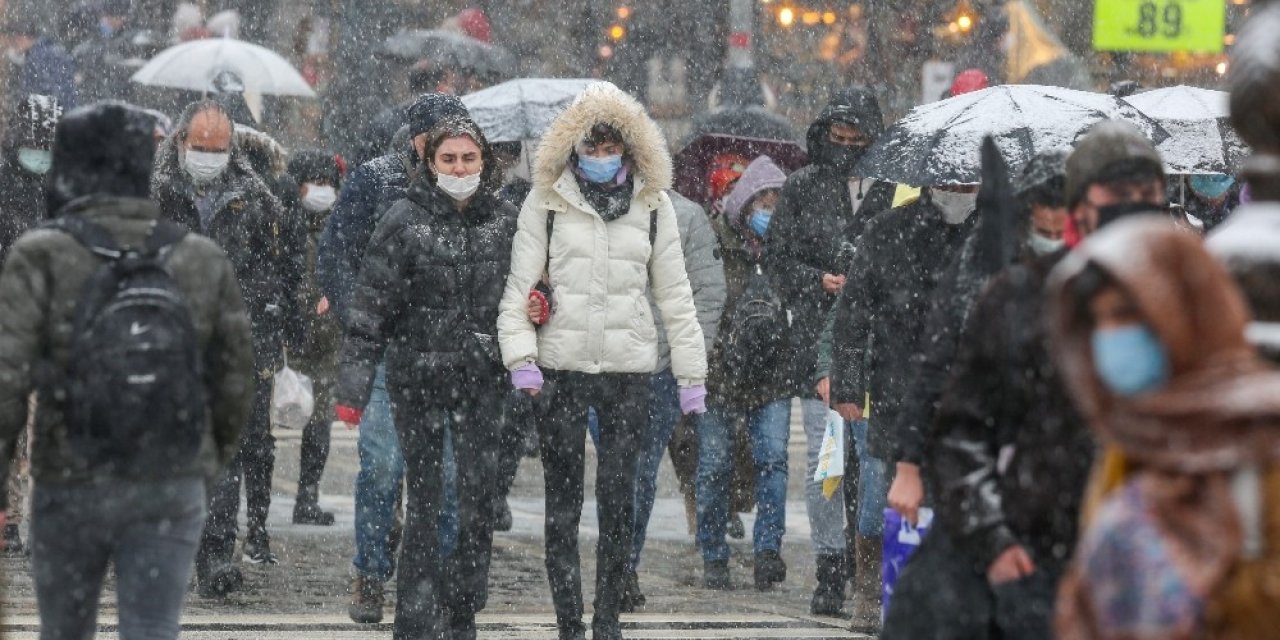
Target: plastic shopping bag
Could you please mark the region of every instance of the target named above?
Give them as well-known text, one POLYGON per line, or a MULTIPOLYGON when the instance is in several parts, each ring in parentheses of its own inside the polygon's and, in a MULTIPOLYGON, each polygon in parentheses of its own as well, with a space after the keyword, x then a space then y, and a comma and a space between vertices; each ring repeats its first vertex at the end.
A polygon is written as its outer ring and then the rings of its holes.
POLYGON ((840 415, 833 410, 829 410, 824 434, 814 478, 814 482, 822 482, 823 496, 830 500, 839 486, 844 474, 845 450, 845 427, 844 422, 840 415))
POLYGON ((886 508, 884 512, 885 522, 883 537, 882 580, 882 611, 888 611, 890 600, 898 577, 910 558, 917 550, 931 525, 934 513, 931 508, 923 507, 918 510, 918 523, 914 526, 907 521, 894 509, 886 508))
POLYGON ((292 429, 303 429, 311 418, 314 408, 313 382, 310 378, 290 368, 287 364, 274 377, 270 417, 273 424, 292 429))

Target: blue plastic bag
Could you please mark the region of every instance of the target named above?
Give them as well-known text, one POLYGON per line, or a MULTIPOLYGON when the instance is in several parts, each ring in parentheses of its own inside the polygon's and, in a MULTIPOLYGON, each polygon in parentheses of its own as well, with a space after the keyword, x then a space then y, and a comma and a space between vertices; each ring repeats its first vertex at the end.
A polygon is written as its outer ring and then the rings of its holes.
POLYGON ((882 612, 887 612, 897 579, 910 558, 917 550, 930 527, 934 515, 932 509, 925 507, 918 510, 918 523, 915 527, 905 520, 896 510, 889 508, 884 509, 885 524, 883 541, 882 574, 882 612))

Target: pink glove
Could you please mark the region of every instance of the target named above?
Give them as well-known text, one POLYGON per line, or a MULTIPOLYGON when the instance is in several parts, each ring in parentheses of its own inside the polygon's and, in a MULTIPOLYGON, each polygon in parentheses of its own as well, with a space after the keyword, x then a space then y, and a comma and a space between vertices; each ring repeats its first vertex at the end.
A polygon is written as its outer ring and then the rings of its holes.
POLYGON ((706 412, 706 397, 707 393, 705 385, 700 384, 689 387, 683 387, 679 389, 679 397, 681 410, 683 415, 696 414, 702 414, 706 412))
POLYGON ((529 390, 540 391, 543 386, 543 377, 542 373, 537 365, 533 363, 527 363, 520 367, 511 371, 511 377, 514 388, 520 390, 529 390))

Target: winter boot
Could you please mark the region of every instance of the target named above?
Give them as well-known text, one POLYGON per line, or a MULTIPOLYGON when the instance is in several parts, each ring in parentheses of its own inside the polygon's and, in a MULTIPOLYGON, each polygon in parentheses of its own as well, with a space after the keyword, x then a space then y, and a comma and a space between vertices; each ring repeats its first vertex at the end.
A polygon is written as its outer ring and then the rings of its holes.
POLYGON ((19 529, 19 525, 15 523, 10 523, 5 525, 3 533, 3 555, 11 557, 16 557, 26 555, 27 550, 21 539, 19 529))
POLYGON ((816 575, 818 583, 811 601, 811 615, 838 616, 843 604, 845 596, 844 573, 842 569, 844 558, 843 552, 835 554, 824 554, 817 556, 817 568, 816 575))
POLYGON ((732 590, 732 583, 727 560, 709 560, 704 562, 704 588, 712 590, 732 590))
POLYGON ((319 493, 317 485, 300 485, 293 512, 292 520, 294 524, 307 525, 332 526, 335 521, 334 514, 320 509, 318 502, 319 493))
POLYGON ((351 586, 351 600, 348 611, 350 619, 357 623, 380 623, 383 617, 384 597, 384 585, 381 581, 371 577, 356 575, 353 579, 351 586))
POLYGON ((640 588, 637 573, 633 570, 628 570, 622 598, 620 605, 621 612, 628 613, 633 613, 636 609, 641 608, 645 605, 646 599, 640 588))
POLYGON ((592 640, 623 640, 621 626, 619 620, 605 621, 593 621, 592 628, 592 640))
POLYGON ((226 563, 198 572, 197 592, 200 597, 209 599, 222 598, 231 593, 241 589, 243 585, 243 575, 239 568, 233 564, 226 563))
POLYGON ((585 627, 580 621, 564 624, 560 624, 558 630, 558 640, 586 640, 586 634, 585 627))
POLYGON ((741 540, 745 538, 746 533, 744 524, 740 513, 733 513, 727 524, 727 534, 730 539, 741 540))
POLYGON ((243 547, 243 561, 253 564, 264 565, 279 565, 279 558, 271 551, 269 535, 264 525, 250 525, 243 547))
POLYGON ((881 630, 881 575, 883 547, 883 540, 878 537, 857 536, 855 541, 857 569, 853 582, 853 596, 852 631, 875 635, 881 630))
POLYGON ((507 532, 512 530, 513 526, 513 515, 508 501, 504 499, 495 501, 493 528, 494 532, 507 532))
POLYGON ((476 640, 477 634, 475 615, 471 613, 452 612, 449 618, 450 630, 450 640, 476 640))
POLYGON ((772 588, 774 584, 779 584, 785 581, 787 568, 778 551, 763 551, 755 555, 754 566, 754 580, 755 588, 760 591, 766 591, 772 588))

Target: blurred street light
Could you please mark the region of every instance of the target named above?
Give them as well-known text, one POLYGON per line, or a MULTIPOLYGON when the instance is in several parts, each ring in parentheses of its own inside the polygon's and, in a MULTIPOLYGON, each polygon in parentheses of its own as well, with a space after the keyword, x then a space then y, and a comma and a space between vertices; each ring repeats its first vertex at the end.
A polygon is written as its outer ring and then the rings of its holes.
POLYGON ((795 20, 795 13, 793 9, 789 7, 783 7, 778 14, 778 22, 784 27, 789 27, 793 25, 795 20))

